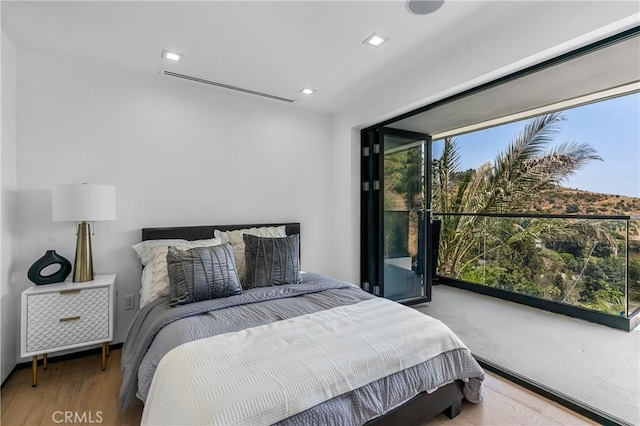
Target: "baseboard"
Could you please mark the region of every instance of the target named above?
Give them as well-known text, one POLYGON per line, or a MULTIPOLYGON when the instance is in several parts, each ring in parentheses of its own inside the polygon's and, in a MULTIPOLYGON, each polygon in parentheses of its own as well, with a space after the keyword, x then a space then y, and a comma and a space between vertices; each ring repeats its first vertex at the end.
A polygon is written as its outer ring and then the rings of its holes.
MULTIPOLYGON (((76 352, 51 357, 47 358, 49 363, 54 362, 68 360, 77 358, 93 354, 100 354, 102 350, 101 346, 96 348, 93 348, 76 352)), ((24 368, 31 368, 32 365, 30 361, 18 363, 7 376, 4 380, 0 386, 0 390, 6 384, 16 370, 24 368)), ((120 343, 110 344, 109 346, 110 350, 122 348, 123 344, 122 342, 120 343)))
POLYGON ((553 389, 513 371, 498 365, 481 357, 474 355, 474 357, 483 368, 506 379, 538 394, 602 425, 629 426, 633 426, 632 424, 600 410, 553 389))

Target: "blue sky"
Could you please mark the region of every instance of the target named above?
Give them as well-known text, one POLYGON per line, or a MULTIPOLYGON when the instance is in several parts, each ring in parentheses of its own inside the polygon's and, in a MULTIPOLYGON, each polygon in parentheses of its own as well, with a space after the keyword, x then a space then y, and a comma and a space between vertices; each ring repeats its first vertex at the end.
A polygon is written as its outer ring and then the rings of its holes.
MULTIPOLYGON (((604 161, 595 161, 588 164, 565 182, 564 186, 590 191, 640 197, 640 93, 625 96, 567 110, 563 114, 567 120, 561 124, 561 130, 556 139, 556 144, 567 142, 588 143, 592 145, 604 161)), ((504 149, 513 137, 523 129, 526 120, 458 136, 461 160, 463 169, 474 168, 487 161, 493 161, 497 154, 504 149)), ((442 141, 435 141, 433 145, 433 158, 439 157, 443 147, 442 141)))

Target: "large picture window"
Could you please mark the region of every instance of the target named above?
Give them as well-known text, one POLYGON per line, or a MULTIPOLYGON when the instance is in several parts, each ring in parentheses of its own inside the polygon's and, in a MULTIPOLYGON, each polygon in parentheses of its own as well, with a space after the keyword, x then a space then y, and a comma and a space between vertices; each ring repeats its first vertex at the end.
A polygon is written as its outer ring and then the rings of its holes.
POLYGON ((433 142, 433 207, 437 218, 442 220, 442 237, 438 265, 439 275, 625 317, 640 308, 640 221, 632 219, 640 214, 640 115, 640 94, 627 95, 437 141, 433 142))
POLYGON ((640 320, 640 254, 640 147, 640 26, 362 130, 361 274, 363 289, 396 300, 430 300, 431 271, 436 271, 439 282, 624 329, 632 329, 640 320))

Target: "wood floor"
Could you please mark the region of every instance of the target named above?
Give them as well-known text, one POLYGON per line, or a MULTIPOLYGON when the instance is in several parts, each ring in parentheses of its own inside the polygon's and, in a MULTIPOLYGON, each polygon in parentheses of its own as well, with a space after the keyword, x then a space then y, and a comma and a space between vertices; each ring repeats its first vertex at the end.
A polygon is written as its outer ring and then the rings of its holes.
MULTIPOLYGON (((106 372, 100 369, 100 354, 58 361, 54 358, 49 360, 48 370, 44 371, 40 365, 37 387, 31 388, 31 368, 23 368, 16 370, 1 390, 1 426, 23 425, 54 425, 65 424, 61 412, 70 411, 84 417, 85 424, 120 425, 139 425, 143 405, 139 401, 122 413, 118 408, 117 398, 121 382, 120 367, 120 350, 113 350, 109 358, 106 372)), ((484 402, 480 404, 464 403, 460 415, 451 420, 442 415, 430 421, 429 425, 565 425, 596 424, 525 389, 492 374, 487 374, 484 390, 484 402)), ((81 416, 68 423, 83 424, 81 416)))
POLYGON ((121 382, 120 361, 121 350, 112 350, 108 358, 106 371, 101 371, 101 355, 97 353, 73 359, 58 361, 50 357, 47 370, 43 370, 40 364, 38 371, 38 387, 31 387, 31 368, 20 368, 15 371, 1 390, 0 399, 2 413, 0 422, 2 426, 25 425, 95 424, 110 425, 139 425, 143 406, 137 399, 135 405, 123 412, 118 409, 118 395, 121 382), (79 422, 61 422, 61 411, 77 412, 81 416, 86 413, 85 423, 79 422), (98 422, 98 411, 103 422, 98 422))

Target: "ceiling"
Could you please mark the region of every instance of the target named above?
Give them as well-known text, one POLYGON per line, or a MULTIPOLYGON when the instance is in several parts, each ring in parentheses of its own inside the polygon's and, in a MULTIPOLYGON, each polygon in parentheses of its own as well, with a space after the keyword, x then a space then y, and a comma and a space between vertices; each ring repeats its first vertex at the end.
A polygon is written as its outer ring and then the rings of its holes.
MULTIPOLYGON (((543 17, 553 12, 555 2, 466 1, 448 0, 434 14, 418 16, 407 12, 404 0, 389 1, 159 1, 60 2, 56 1, 1 1, 2 27, 19 49, 30 49, 84 59, 102 65, 158 77, 161 69, 294 100, 297 107, 333 114, 357 95, 350 88, 376 78, 411 57, 473 48, 471 43, 482 43, 483 38, 517 14, 521 20, 533 15, 543 17), (374 32, 389 37, 389 41, 378 48, 365 45, 361 42, 374 32), (182 62, 173 63, 160 57, 164 48, 184 55, 182 62), (309 96, 298 93, 302 87, 312 87, 318 91, 309 96), (467 46, 459 46, 462 39, 467 46)), ((628 2, 628 6, 617 7, 618 19, 637 13, 637 2, 628 2)), ((574 13, 574 7, 562 9, 565 13, 574 13)), ((184 80, 183 84, 198 84, 184 80)), ((223 90, 209 86, 209 90, 223 90)))
POLYGON ((472 127, 477 124, 492 125, 491 120, 513 117, 518 120, 523 118, 520 114, 531 111, 533 116, 540 114, 537 109, 557 104, 563 101, 575 99, 577 105, 582 100, 589 102, 594 99, 585 96, 627 86, 631 90, 637 90, 637 84, 630 84, 640 82, 640 35, 614 44, 503 83, 439 105, 420 113, 388 125, 393 128, 430 134, 436 138, 459 134, 461 129, 472 127))
POLYGON ((317 1, 156 2, 135 1, 127 2, 14 2, 2 1, 2 27, 18 48, 34 49, 82 58, 105 65, 148 74, 157 74, 161 68, 174 72, 291 99, 311 109, 330 112, 337 96, 352 85, 422 44, 427 43, 460 21, 482 9, 485 4, 450 1, 434 14, 421 16, 409 14, 403 1, 363 2, 317 1), (391 39, 379 48, 363 45, 363 41, 375 31, 391 39), (160 57, 163 48, 185 55, 181 63, 173 63, 160 57), (318 91, 309 98, 297 92, 305 86, 318 91))

